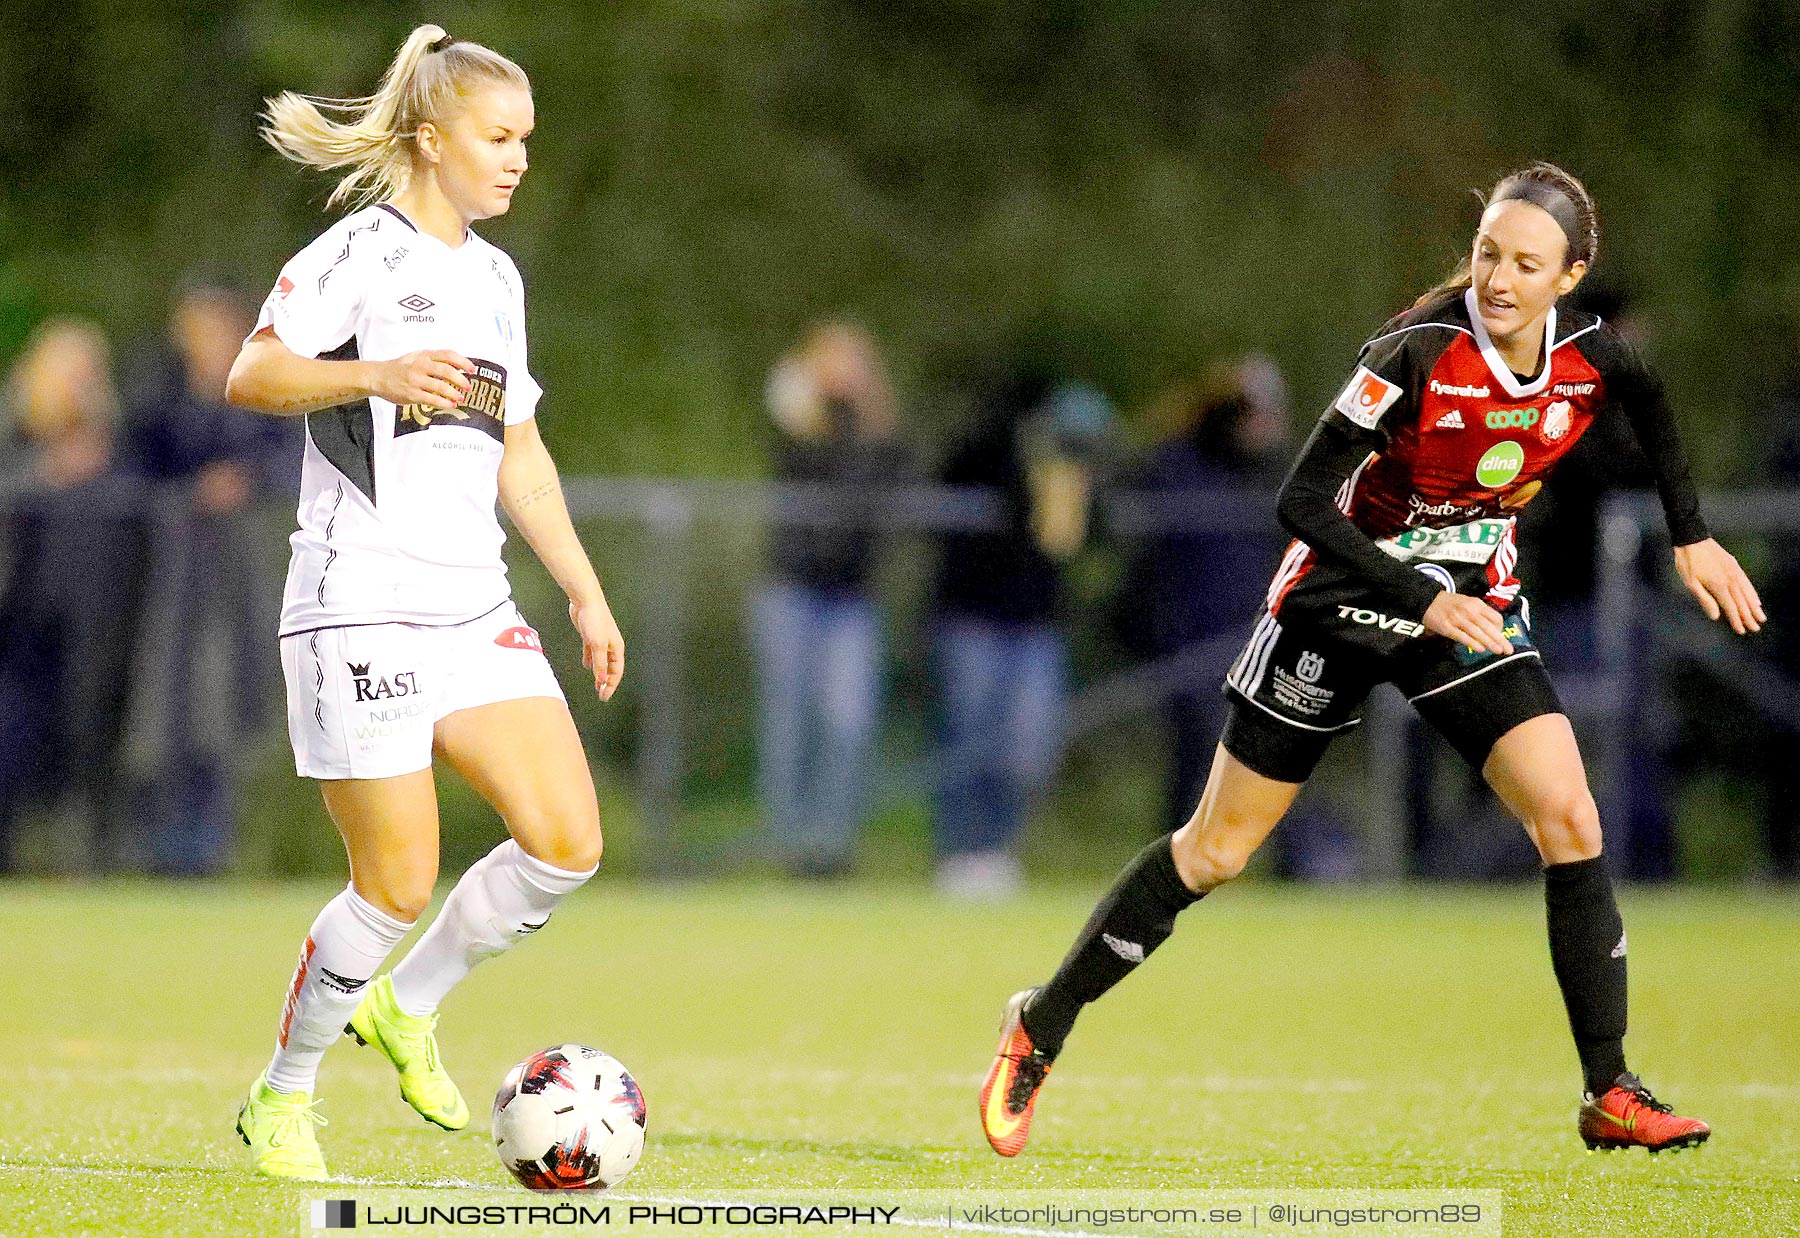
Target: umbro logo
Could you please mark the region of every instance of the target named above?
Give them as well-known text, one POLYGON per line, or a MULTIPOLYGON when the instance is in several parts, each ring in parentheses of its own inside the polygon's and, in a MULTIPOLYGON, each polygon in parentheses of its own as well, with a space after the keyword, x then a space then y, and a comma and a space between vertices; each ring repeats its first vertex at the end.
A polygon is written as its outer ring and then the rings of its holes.
POLYGON ((1102 933, 1102 939, 1109 948, 1122 959, 1134 964, 1142 963, 1146 957, 1143 948, 1139 943, 1127 941, 1112 935, 1102 933))
POLYGON ((328 987, 334 988, 346 994, 353 994, 367 984, 369 978, 354 979, 345 977, 328 969, 321 967, 322 982, 328 987))
POLYGON ((434 307, 435 303, 422 295, 415 293, 396 302, 403 308, 412 311, 403 317, 404 322, 435 322, 435 317, 424 312, 434 307))
POLYGON ((1466 427, 1459 410, 1453 409, 1441 417, 1434 424, 1433 429, 1461 429, 1466 427))

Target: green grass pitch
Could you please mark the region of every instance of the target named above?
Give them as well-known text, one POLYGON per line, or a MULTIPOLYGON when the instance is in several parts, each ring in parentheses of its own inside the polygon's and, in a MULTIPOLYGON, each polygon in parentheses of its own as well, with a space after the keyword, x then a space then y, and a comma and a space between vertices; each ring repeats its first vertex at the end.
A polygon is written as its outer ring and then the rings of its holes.
POLYGON ((330 890, 317 885, 0 885, 0 1234, 308 1234, 307 1200, 387 1191, 404 1200, 527 1202, 490 1153, 485 1110, 504 1069, 533 1050, 566 1040, 599 1045, 628 1063, 650 1099, 650 1147, 623 1195, 716 1199, 734 1191, 957 1189, 993 1197, 1030 1188, 1486 1188, 1504 1191, 1507 1234, 1800 1234, 1800 907, 1791 896, 1711 890, 1629 891, 1634 1066, 1659 1093, 1715 1125, 1710 1146, 1677 1155, 1587 1155, 1573 1132, 1577 1073, 1545 947, 1540 894, 1532 887, 1402 891, 1237 885, 1185 913, 1178 936, 1080 1025, 1046 1089, 1029 1149, 1013 1163, 992 1156, 977 1129, 975 1093, 1005 996, 1048 973, 1100 890, 1090 884, 1041 887, 1010 906, 961 907, 904 884, 820 890, 781 885, 636 886, 600 879, 571 902, 544 933, 478 971, 446 1004, 440 1039, 477 1119, 452 1135, 422 1123, 400 1102, 384 1062, 344 1040, 325 1059, 323 1146, 346 1187, 295 1187, 251 1179, 231 1122, 243 1090, 265 1060, 299 939, 330 890))

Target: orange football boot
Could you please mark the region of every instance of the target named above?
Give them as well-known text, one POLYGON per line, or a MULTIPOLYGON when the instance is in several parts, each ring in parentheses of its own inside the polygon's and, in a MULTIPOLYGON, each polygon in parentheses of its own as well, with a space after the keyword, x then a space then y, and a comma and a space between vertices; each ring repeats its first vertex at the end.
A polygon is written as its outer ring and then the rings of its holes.
POLYGON ((1039 1091, 1054 1060, 1036 1049, 1022 1022, 1021 1010, 1037 989, 1028 989, 1013 995, 1006 1006, 1000 1026, 1000 1043, 980 1093, 979 1102, 984 1134, 995 1152, 1004 1157, 1016 1157, 1026 1143, 1039 1091))
POLYGON ((1659 1103, 1637 1077, 1629 1072, 1618 1075, 1612 1087, 1599 1096, 1585 1093, 1579 1119, 1579 1133, 1590 1152, 1643 1146, 1653 1155, 1665 1149, 1675 1150, 1705 1143, 1711 1128, 1703 1121, 1674 1114, 1670 1105, 1659 1103))

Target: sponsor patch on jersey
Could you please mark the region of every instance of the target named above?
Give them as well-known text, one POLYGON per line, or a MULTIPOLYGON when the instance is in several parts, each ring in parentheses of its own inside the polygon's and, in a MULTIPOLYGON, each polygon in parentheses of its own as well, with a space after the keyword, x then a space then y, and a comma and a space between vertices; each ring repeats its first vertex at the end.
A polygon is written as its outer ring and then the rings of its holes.
POLYGON ((1384 379, 1363 366, 1359 366, 1335 402, 1335 407, 1352 422, 1366 429, 1374 429, 1381 415, 1402 395, 1402 388, 1384 379))
POLYGON ((476 370, 469 377, 471 390, 457 409, 445 410, 422 404, 409 404, 396 407, 395 437, 424 430, 461 427, 479 430, 498 441, 504 442, 506 369, 496 363, 478 358, 470 358, 476 370))
POLYGON ((1533 479, 1499 500, 1501 507, 1506 510, 1515 511, 1527 505, 1542 489, 1542 479, 1533 479))
POLYGON ((1490 447, 1481 457, 1477 465, 1475 476, 1478 483, 1489 489, 1498 489, 1513 481, 1523 469, 1525 458, 1524 449, 1517 441, 1505 440, 1490 447))
POLYGON ((1405 563, 1425 559, 1472 564, 1485 564, 1493 557, 1512 518, 1480 519, 1445 528, 1415 528, 1376 543, 1385 553, 1405 563))
POLYGON ((1485 419, 1485 425, 1490 429, 1524 428, 1529 429, 1537 423, 1541 414, 1535 406, 1529 408, 1494 410, 1487 413, 1485 419))
POLYGON ((1409 495, 1408 504, 1409 508, 1406 523, 1409 528, 1429 520, 1453 517, 1468 510, 1465 505, 1449 500, 1434 503, 1416 493, 1409 495))

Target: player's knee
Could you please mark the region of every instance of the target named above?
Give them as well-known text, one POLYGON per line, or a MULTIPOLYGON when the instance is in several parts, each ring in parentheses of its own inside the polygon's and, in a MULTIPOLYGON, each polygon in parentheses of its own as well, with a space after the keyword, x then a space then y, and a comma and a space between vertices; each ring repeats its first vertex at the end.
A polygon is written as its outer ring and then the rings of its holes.
POLYGON ((409 876, 387 876, 354 883, 357 894, 365 901, 388 916, 408 924, 416 922, 430 906, 435 882, 435 873, 409 876))
POLYGON ((1586 786, 1548 800, 1534 814, 1534 831, 1544 859, 1551 863, 1562 863, 1591 858, 1600 854, 1602 849, 1602 830, 1597 806, 1586 786))
POLYGON ((1191 823, 1175 835, 1173 853, 1178 873, 1189 890, 1202 891, 1213 889, 1238 876, 1246 866, 1253 851, 1225 832, 1199 830, 1191 823))
POLYGON ((596 869, 602 859, 603 839, 597 808, 570 810, 544 815, 531 829, 521 831, 520 845, 534 858, 544 863, 569 872, 582 873, 596 869))

